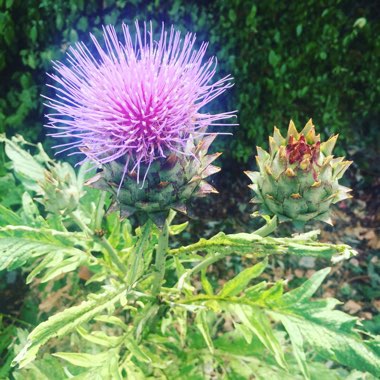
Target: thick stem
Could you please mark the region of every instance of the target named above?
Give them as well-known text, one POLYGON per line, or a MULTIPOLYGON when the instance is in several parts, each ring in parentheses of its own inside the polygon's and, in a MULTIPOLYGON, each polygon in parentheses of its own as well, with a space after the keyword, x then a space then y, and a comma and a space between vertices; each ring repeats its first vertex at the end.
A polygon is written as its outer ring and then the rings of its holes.
MULTIPOLYGON (((165 267, 166 255, 168 250, 169 228, 169 221, 167 219, 160 233, 156 250, 156 255, 154 267, 154 275, 152 289, 152 296, 156 297, 160 292, 165 273, 165 267)), ((135 337, 138 342, 142 339, 143 333, 148 334, 151 329, 155 319, 162 306, 157 303, 157 300, 147 303, 142 310, 135 329, 135 337)))
POLYGON ((153 296, 157 296, 159 294, 164 277, 165 273, 165 266, 166 254, 168 250, 169 228, 168 221, 166 220, 162 230, 159 236, 158 243, 156 251, 155 268, 155 274, 153 282, 152 293, 153 296))
POLYGON ((277 218, 278 217, 274 216, 262 227, 255 231, 254 230, 254 234, 256 234, 260 236, 265 237, 274 232, 277 227, 278 223, 277 222, 277 218))
POLYGON ((142 234, 137 244, 135 252, 131 252, 131 259, 128 263, 128 271, 126 279, 127 286, 133 285, 136 280, 138 276, 138 271, 143 254, 151 232, 152 221, 148 219, 148 220, 142 229, 142 234))

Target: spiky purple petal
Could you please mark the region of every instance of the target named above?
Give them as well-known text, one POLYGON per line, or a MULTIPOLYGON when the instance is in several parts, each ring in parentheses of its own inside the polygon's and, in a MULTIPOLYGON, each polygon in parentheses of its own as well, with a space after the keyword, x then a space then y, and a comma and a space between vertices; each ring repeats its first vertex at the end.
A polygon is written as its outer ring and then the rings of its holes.
POLYGON ((136 21, 136 38, 133 42, 128 26, 123 24, 124 42, 119 42, 114 26, 103 27, 105 49, 102 48, 96 38, 90 35, 95 47, 94 55, 82 42, 69 49, 67 63, 53 62, 57 74, 48 75, 58 84, 49 86, 55 89, 57 94, 55 99, 48 98, 48 106, 56 112, 48 114, 49 122, 47 126, 59 130, 51 136, 67 138, 75 141, 57 146, 62 151, 77 149, 87 157, 82 161, 91 160, 101 165, 123 157, 129 170, 136 170, 139 174, 140 164, 148 164, 160 157, 166 157, 169 152, 184 153, 186 142, 190 135, 203 135, 209 125, 225 125, 217 122, 234 116, 235 111, 216 114, 201 113, 201 109, 232 85, 230 75, 211 84, 216 68, 216 61, 213 57, 202 63, 207 47, 207 43, 202 43, 198 50, 194 48, 195 34, 187 33, 182 41, 179 32, 172 27, 168 33, 163 26, 158 41, 154 40, 151 22, 148 29, 144 22, 143 32, 136 21))

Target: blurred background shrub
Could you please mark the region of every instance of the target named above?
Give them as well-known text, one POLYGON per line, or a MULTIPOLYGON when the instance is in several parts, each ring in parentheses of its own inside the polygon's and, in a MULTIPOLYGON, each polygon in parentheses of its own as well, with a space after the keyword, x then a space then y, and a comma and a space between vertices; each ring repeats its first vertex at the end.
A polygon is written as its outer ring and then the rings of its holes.
POLYGON ((272 131, 274 125, 285 128, 291 117, 301 126, 312 116, 323 135, 340 132, 346 146, 357 141, 375 148, 380 110, 380 39, 379 4, 375 1, 333 0, 279 1, 223 0, 201 1, 177 0, 172 1, 76 0, 0 0, 0 130, 10 135, 18 133, 33 141, 45 141, 43 94, 49 95, 49 90, 45 85, 48 79, 45 73, 51 71, 51 60, 62 59, 69 45, 79 40, 89 43, 89 32, 99 35, 101 25, 131 23, 135 20, 154 20, 157 29, 161 21, 198 34, 198 41, 206 40, 210 42, 209 55, 217 54, 220 75, 230 73, 234 76, 236 85, 217 106, 224 110, 239 109, 239 127, 234 130, 234 138, 221 139, 221 144, 230 143, 227 156, 244 163, 253 155, 255 145, 265 145, 268 133, 272 131))

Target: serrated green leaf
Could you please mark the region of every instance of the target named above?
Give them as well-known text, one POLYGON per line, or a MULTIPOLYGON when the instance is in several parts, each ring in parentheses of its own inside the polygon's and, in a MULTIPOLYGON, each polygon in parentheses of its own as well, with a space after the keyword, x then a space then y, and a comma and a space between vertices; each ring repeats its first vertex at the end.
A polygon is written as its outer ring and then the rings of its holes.
POLYGON ((81 372, 80 374, 70 378, 70 380, 104 380, 104 378, 105 378, 103 374, 104 370, 104 367, 95 367, 95 369, 90 369, 84 372, 81 372))
POLYGON ((252 339, 250 343, 246 343, 247 340, 238 328, 232 331, 225 333, 218 337, 214 341, 214 345, 216 349, 221 350, 227 353, 234 355, 247 357, 251 356, 255 356, 259 357, 264 354, 267 354, 267 351, 265 347, 259 339, 252 339))
POLYGON ((84 259, 83 255, 75 255, 73 256, 68 258, 62 261, 57 265, 54 265, 54 267, 46 271, 44 275, 41 279, 42 284, 43 283, 49 281, 54 278, 62 274, 70 272, 75 270, 81 265, 84 263, 84 259))
POLYGON ((45 256, 43 260, 34 268, 27 278, 28 283, 43 271, 47 270, 43 281, 47 281, 59 274, 74 270, 81 264, 89 261, 89 256, 83 251, 78 248, 73 248, 74 244, 78 246, 87 239, 82 233, 73 233, 44 228, 36 228, 27 226, 15 225, 17 226, 9 225, 4 227, 0 227, 0 236, 6 236, 0 240, 0 268, 5 269, 5 268, 12 269, 19 267, 41 256, 45 256))
POLYGON ((40 217, 40 213, 37 207, 29 193, 25 192, 22 197, 22 214, 23 216, 26 220, 26 224, 29 224, 34 225, 38 218, 40 222, 43 219, 40 217))
POLYGON ((123 330, 128 331, 128 326, 119 318, 115 316, 105 315, 100 315, 93 318, 97 321, 111 324, 122 328, 123 330))
POLYGON ((110 336, 105 333, 106 332, 100 331, 96 331, 89 333, 82 327, 78 327, 77 330, 81 337, 90 342, 97 345, 103 346, 109 348, 114 347, 119 343, 121 339, 124 339, 122 337, 110 336))
POLYGON ((132 361, 126 361, 123 365, 123 367, 125 371, 127 376, 126 377, 127 379, 142 380, 146 380, 146 376, 141 368, 138 366, 132 361))
POLYGON ((26 143, 21 137, 15 137, 11 140, 7 139, 4 135, 0 135, 0 142, 5 142, 5 151, 10 160, 12 161, 13 167, 18 176, 21 180, 26 188, 30 190, 37 191, 41 190, 39 184, 38 186, 38 181, 43 181, 45 169, 32 155, 21 147, 19 143, 26 143))
POLYGON ((90 239, 84 234, 80 232, 70 232, 58 230, 55 229, 42 227, 43 228, 38 228, 22 225, 8 225, 0 228, 0 236, 17 236, 17 237, 35 240, 42 241, 49 243, 54 243, 71 246, 72 245, 90 241, 90 239))
POLYGON ((151 358, 144 352, 133 338, 128 338, 126 339, 125 340, 125 344, 129 351, 139 360, 146 363, 150 363, 151 362, 151 358))
POLYGON ((299 303, 303 301, 308 299, 313 296, 331 270, 331 268, 327 267, 313 274, 313 276, 302 284, 301 286, 287 293, 283 296, 283 300, 286 305, 289 305, 295 303, 299 303))
POLYGON ((210 335, 209 324, 208 326, 207 315, 207 311, 205 310, 200 310, 197 314, 195 321, 196 327, 198 328, 202 335, 212 355, 214 352, 214 348, 212 339, 210 335))
POLYGON ((257 277, 262 274, 266 267, 268 263, 267 257, 266 259, 250 268, 247 268, 241 272, 232 279, 226 282, 219 294, 221 297, 234 296, 238 294, 244 290, 248 285, 251 280, 257 277))
POLYGON ((176 271, 176 274, 178 278, 182 277, 186 272, 186 270, 180 259, 178 257, 174 257, 174 263, 176 271))
POLYGON ((60 360, 49 355, 47 355, 41 359, 30 364, 27 369, 19 370, 13 370, 12 374, 15 380, 26 380, 24 379, 33 380, 52 380, 50 379, 59 380, 66 380, 67 378, 61 362, 60 360))
POLYGON ((251 344, 253 338, 253 334, 251 330, 246 326, 244 324, 238 323, 235 322, 234 325, 235 329, 239 332, 241 333, 241 334, 245 339, 247 343, 247 344, 251 344))
POLYGON ((38 265, 33 268, 33 269, 28 275, 26 279, 26 283, 29 284, 41 273, 47 268, 49 268, 50 263, 54 263, 55 265, 59 265, 62 261, 64 257, 64 255, 56 252, 51 252, 44 257, 38 265))
POLYGON ((108 377, 109 375, 112 380, 123 380, 123 378, 121 375, 121 369, 119 365, 119 359, 120 359, 119 355, 118 350, 114 349, 116 350, 109 350, 108 353, 108 358, 107 367, 108 377))
POLYGON ((288 368, 284 357, 284 353, 282 348, 276 337, 274 336, 272 328, 268 319, 259 308, 254 308, 243 305, 234 304, 229 306, 229 310, 232 315, 236 315, 242 323, 252 331, 254 335, 256 335, 265 346, 274 356, 278 364, 283 368, 288 368))
POLYGON ((104 365, 104 363, 108 358, 108 352, 97 354, 76 353, 66 352, 58 352, 51 355, 62 359, 76 366, 87 368, 100 367, 104 365))
POLYGON ((286 318, 281 319, 281 320, 285 328, 289 335, 290 340, 292 345, 294 355, 297 362, 302 373, 306 379, 310 379, 310 375, 309 370, 307 363, 306 356, 304 349, 304 340, 301 332, 298 326, 294 324, 288 322, 286 318))
POLYGON ((325 243, 320 243, 315 241, 315 236, 319 231, 314 231, 313 233, 297 236, 290 238, 283 238, 263 237, 255 233, 243 233, 227 235, 221 232, 209 239, 202 238, 196 243, 178 248, 169 250, 169 255, 190 254, 196 252, 218 253, 220 260, 228 255, 238 254, 239 255, 246 255, 249 257, 266 257, 272 255, 277 255, 292 254, 298 256, 309 256, 330 258, 334 255, 340 255, 344 254, 350 257, 358 253, 347 245, 342 244, 338 245, 325 243))
POLYGON ((184 231, 187 227, 189 223, 187 222, 177 225, 173 225, 169 226, 169 231, 170 235, 177 235, 184 231))
POLYGON ((272 302, 277 299, 281 297, 283 294, 283 280, 279 280, 272 286, 268 289, 262 292, 261 293, 258 298, 259 301, 267 303, 272 302))
POLYGON ((255 301, 259 299, 262 292, 266 289, 268 285, 266 281, 263 281, 259 283, 246 289, 245 293, 246 297, 250 299, 251 301, 255 301))
POLYGON ((214 294, 213 289, 211 284, 207 278, 206 271, 206 269, 203 269, 201 272, 201 283, 204 290, 208 295, 212 295, 214 294))
POLYGON ((270 313, 286 324, 287 329, 298 329, 302 334, 305 341, 317 352, 328 359, 336 361, 343 365, 363 371, 367 371, 380 378, 380 356, 372 349, 370 345, 363 341, 355 334, 350 334, 344 331, 339 331, 334 325, 330 325, 324 319, 322 323, 316 318, 310 319, 309 316, 304 317, 301 313, 295 315, 280 313, 270 313))
POLYGON ((126 287, 113 290, 108 290, 101 294, 94 296, 78 305, 67 309, 51 317, 46 321, 37 326, 29 335, 26 344, 14 360, 13 365, 19 364, 20 368, 24 367, 29 363, 34 360, 41 346, 45 344, 49 340, 54 337, 58 337, 63 336, 73 331, 82 324, 92 319, 102 311, 112 306, 119 301, 126 291, 126 287))
POLYGON ((15 225, 19 225, 23 224, 21 217, 17 214, 16 213, 0 204, 0 225, 8 225, 6 224, 15 225))
POLYGON ((0 270, 6 269, 9 270, 13 270, 26 264, 30 260, 43 256, 52 252, 72 255, 83 255, 83 252, 75 248, 62 246, 57 244, 37 241, 29 239, 19 238, 15 238, 0 238, 0 270))
POLYGON ((120 241, 121 237, 121 224, 119 212, 114 212, 106 216, 107 224, 108 229, 110 233, 108 239, 108 240, 113 247, 117 247, 120 241))
POLYGON ((373 340, 364 341, 354 329, 357 318, 334 309, 338 302, 334 299, 324 299, 310 302, 311 298, 331 269, 327 268, 315 273, 311 278, 298 288, 286 294, 275 302, 271 303, 271 309, 267 311, 272 317, 282 322, 289 334, 295 351, 298 355, 298 361, 302 369, 302 339, 310 345, 313 350, 328 359, 336 361, 343 365, 363 371, 367 371, 376 376, 380 376, 380 358, 379 353, 372 345, 373 340))

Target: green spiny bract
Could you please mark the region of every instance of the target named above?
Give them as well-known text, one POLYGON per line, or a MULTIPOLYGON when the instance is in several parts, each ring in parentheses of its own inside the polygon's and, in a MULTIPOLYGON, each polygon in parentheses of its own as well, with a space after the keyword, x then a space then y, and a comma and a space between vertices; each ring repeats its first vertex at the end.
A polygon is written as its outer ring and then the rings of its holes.
POLYGON ((53 162, 48 165, 48 169, 44 171, 44 180, 39 182, 41 189, 39 192, 43 196, 35 199, 44 205, 46 210, 51 213, 66 214, 70 213, 78 207, 80 199, 84 194, 83 187, 82 189, 83 182, 77 176, 73 168, 68 163, 57 163, 53 162))
POLYGON ((279 130, 275 127, 273 137, 269 138, 270 151, 269 153, 258 146, 256 159, 259 168, 259 172, 246 172, 253 183, 249 187, 253 189, 256 195, 252 202, 261 204, 264 212, 278 216, 280 221, 286 221, 291 220, 297 224, 302 224, 311 220, 320 220, 331 224, 329 209, 331 205, 349 197, 349 188, 339 185, 338 181, 350 165, 351 161, 345 161, 343 157, 334 158, 332 151, 337 140, 337 135, 333 136, 326 142, 320 142, 320 135, 316 135, 311 118, 299 134, 294 124, 291 120, 286 138, 282 136, 279 130))
POLYGON ((190 138, 187 142, 186 153, 171 153, 165 158, 160 158, 152 162, 149 168, 141 163, 141 173, 148 172, 143 184, 137 182, 138 176, 136 172, 127 172, 124 176, 125 160, 119 160, 103 165, 102 170, 86 183, 91 186, 112 193, 114 202, 112 208, 120 207, 121 215, 127 217, 134 214, 141 218, 149 217, 158 225, 162 224, 170 209, 174 209, 183 213, 187 213, 186 202, 193 196, 202 197, 210 193, 217 193, 216 189, 206 182, 205 178, 219 171, 219 168, 211 164, 221 153, 207 155, 208 148, 217 135, 210 135, 197 142, 190 138))

